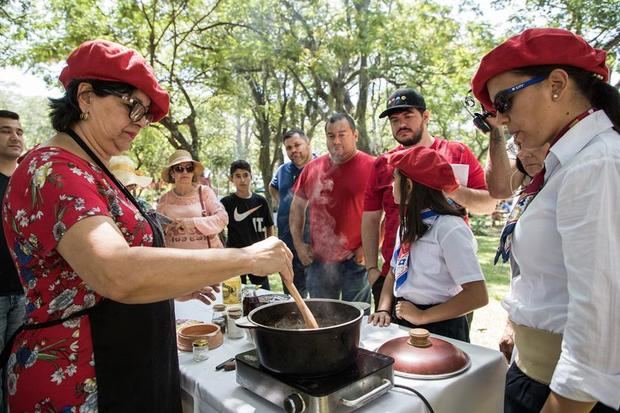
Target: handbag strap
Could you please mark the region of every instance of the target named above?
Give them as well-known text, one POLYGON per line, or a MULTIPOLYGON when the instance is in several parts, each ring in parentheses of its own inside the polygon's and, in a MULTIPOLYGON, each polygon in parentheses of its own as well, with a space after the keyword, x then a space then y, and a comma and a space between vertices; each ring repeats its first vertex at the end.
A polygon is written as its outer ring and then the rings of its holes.
POLYGON ((208 212, 207 212, 202 194, 202 185, 199 185, 198 188, 199 196, 202 212, 202 216, 205 217, 209 216, 208 212))
MULTIPOLYGON (((203 217, 207 217, 209 215, 205 207, 204 201, 202 195, 202 185, 199 185, 198 188, 200 202, 202 211, 202 215, 203 217)), ((207 235, 207 244, 209 249, 212 248, 210 238, 212 237, 209 235, 207 235)))
POLYGON ((72 138, 88 155, 107 176, 113 183, 126 197, 136 208, 148 223, 153 233, 153 247, 164 247, 164 240, 163 235, 158 225, 154 221, 140 205, 131 193, 126 188, 109 170, 105 165, 94 153, 76 132, 69 128, 68 128, 63 131, 72 138))

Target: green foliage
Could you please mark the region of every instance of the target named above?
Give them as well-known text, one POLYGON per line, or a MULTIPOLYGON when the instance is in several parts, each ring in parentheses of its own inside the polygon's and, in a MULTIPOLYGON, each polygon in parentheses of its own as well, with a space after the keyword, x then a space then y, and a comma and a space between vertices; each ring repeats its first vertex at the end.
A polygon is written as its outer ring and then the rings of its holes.
MULTIPOLYGON (((0 40, 3 45, 3 63, 28 67, 55 85, 62 60, 82 41, 94 38, 108 38, 139 50, 153 66, 161 82, 171 92, 171 112, 160 125, 144 132, 134 145, 133 154, 155 178, 173 148, 187 148, 213 172, 216 183, 225 188, 228 164, 235 158, 248 158, 266 186, 274 169, 283 160, 280 137, 290 127, 303 127, 310 136, 316 136, 313 146, 324 150, 322 123, 331 112, 346 110, 356 118, 360 131, 360 148, 373 153, 380 153, 395 146, 387 123, 377 118, 391 90, 406 85, 418 88, 425 96, 432 114, 430 132, 466 142, 481 160, 487 149, 487 137, 475 132, 461 102, 481 55, 502 39, 535 21, 572 28, 596 43, 617 52, 620 24, 616 1, 557 0, 495 1, 496 7, 511 7, 517 10, 506 33, 495 33, 484 19, 469 17, 476 4, 461 4, 462 15, 454 17, 454 2, 399 0, 251 0, 240 2, 229 0, 119 0, 111 2, 88 0, 14 0, 0 3, 0 40)), ((31 116, 31 125, 47 123, 45 103, 23 102, 31 116)), ((37 140, 48 132, 36 126, 37 140)))
POLYGON ((511 7, 515 10, 510 19, 513 25, 508 33, 514 34, 528 27, 539 27, 548 26, 569 29, 582 36, 596 47, 609 51, 608 64, 612 67, 618 67, 618 55, 620 51, 620 15, 619 11, 620 3, 616 0, 525 0, 496 0, 492 3, 496 8, 511 7))

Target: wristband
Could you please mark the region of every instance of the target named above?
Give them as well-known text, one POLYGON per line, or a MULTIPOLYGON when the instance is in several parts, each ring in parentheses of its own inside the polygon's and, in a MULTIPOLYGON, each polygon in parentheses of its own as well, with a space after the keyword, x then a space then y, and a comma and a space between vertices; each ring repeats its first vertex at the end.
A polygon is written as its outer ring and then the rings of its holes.
POLYGON ((391 316, 391 312, 387 310, 376 310, 375 313, 379 313, 383 312, 386 313, 391 316))

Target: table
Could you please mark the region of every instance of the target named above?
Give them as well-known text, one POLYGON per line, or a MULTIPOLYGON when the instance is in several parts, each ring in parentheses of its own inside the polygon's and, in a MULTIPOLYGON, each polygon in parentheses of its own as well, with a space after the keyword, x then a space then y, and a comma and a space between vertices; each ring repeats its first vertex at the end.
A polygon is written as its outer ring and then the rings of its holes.
MULTIPOLYGON (((414 388, 426 397, 436 413, 470 412, 481 413, 503 413, 503 402, 506 365, 500 352, 490 349, 442 337, 466 352, 471 357, 472 365, 465 373, 451 378, 439 380, 414 380, 395 376, 395 383, 414 388)), ((239 353, 252 349, 253 345, 246 338, 235 340, 225 338, 223 345, 211 351, 207 360, 200 362, 194 362, 191 353, 179 352, 179 359, 184 413, 209 413, 213 412, 242 413, 283 412, 281 408, 239 386, 236 382, 235 372, 215 371, 215 366, 239 353)), ((399 389, 392 389, 387 394, 355 411, 361 413, 380 412, 401 413, 424 413, 426 409, 421 400, 411 392, 399 389)), ((361 333, 361 346, 373 351, 384 342, 392 338, 407 335, 407 331, 394 324, 384 328, 369 326, 364 317, 361 333)), ((175 303, 177 319, 191 319, 210 322, 212 312, 211 307, 195 300, 175 303)))

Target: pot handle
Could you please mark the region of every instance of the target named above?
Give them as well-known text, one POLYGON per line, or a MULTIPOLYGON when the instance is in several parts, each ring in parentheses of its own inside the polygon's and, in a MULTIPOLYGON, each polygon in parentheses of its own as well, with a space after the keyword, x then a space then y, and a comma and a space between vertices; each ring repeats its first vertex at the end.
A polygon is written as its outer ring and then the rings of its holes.
POLYGON ((392 382, 389 380, 384 378, 381 385, 369 392, 354 400, 350 400, 342 398, 340 401, 341 404, 348 407, 358 407, 377 397, 381 394, 386 390, 392 387, 392 382))
POLYGON ((253 329, 257 327, 251 322, 247 316, 246 316, 236 319, 235 322, 236 326, 240 328, 247 329, 253 329))

